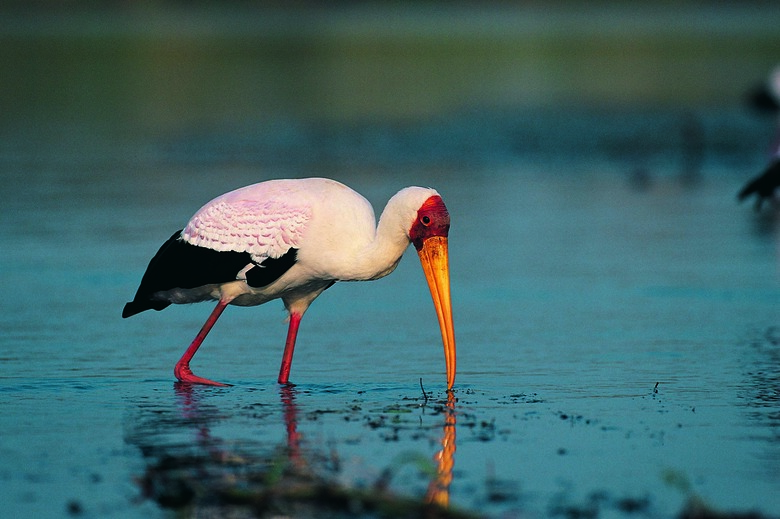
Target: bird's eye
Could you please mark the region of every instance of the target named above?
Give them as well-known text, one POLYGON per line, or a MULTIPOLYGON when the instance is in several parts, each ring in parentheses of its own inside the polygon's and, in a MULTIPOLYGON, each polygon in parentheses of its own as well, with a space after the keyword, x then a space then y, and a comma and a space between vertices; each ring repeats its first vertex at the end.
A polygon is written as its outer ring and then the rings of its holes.
POLYGON ((431 221, 430 217, 426 215, 421 218, 421 223, 426 226, 428 226, 431 222, 431 221))

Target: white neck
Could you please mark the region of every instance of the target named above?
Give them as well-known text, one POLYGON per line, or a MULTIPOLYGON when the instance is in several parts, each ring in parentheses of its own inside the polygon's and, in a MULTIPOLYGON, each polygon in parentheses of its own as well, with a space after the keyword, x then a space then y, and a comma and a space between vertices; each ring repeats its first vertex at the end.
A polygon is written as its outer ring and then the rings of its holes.
POLYGON ((434 190, 416 187, 410 187, 400 191, 389 200, 379 220, 374 239, 361 249, 353 259, 350 280, 369 280, 381 278, 391 273, 397 266, 403 254, 410 244, 409 230, 417 215, 417 211, 430 196, 437 194, 434 190))
POLYGON ((386 209, 381 216, 377 227, 375 239, 362 250, 356 262, 356 280, 370 280, 382 278, 395 270, 403 254, 410 244, 410 240, 396 215, 391 215, 386 209))

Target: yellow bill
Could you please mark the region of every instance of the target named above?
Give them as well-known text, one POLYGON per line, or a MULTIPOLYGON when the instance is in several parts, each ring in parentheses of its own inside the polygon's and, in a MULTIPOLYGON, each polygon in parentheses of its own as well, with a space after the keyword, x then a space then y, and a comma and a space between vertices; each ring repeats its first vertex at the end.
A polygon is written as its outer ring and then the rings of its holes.
POLYGON ((447 389, 451 390, 454 384, 456 372, 456 349, 451 304, 448 256, 448 239, 444 236, 433 236, 424 240, 422 246, 418 251, 423 270, 430 290, 440 326, 444 349, 447 379, 447 389))

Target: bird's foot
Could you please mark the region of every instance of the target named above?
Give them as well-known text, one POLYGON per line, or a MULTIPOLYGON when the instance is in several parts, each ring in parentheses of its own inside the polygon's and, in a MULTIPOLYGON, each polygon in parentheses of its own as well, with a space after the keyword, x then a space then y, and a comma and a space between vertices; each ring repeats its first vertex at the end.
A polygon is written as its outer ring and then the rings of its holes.
POLYGON ((226 384, 210 380, 193 374, 188 364, 184 363, 177 363, 174 369, 174 373, 177 379, 182 383, 195 384, 199 384, 222 387, 230 387, 230 384, 226 384))

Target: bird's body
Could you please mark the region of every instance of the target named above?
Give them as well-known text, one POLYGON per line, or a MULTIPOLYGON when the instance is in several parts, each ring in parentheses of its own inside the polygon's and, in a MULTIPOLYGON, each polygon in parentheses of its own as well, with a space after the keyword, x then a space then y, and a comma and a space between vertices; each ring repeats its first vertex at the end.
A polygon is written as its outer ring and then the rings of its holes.
POLYGON ((780 203, 780 149, 769 165, 761 174, 755 177, 743 186, 738 195, 739 200, 743 200, 755 194, 755 209, 760 211, 765 201, 776 204, 780 203))
MULTIPOLYGON (((751 196, 755 196, 755 209, 760 211, 765 201, 769 201, 771 205, 780 206, 780 119, 778 119, 776 133, 772 146, 768 165, 763 172, 750 180, 744 185, 738 194, 738 199, 743 200, 751 196)), ((764 113, 772 114, 776 117, 780 116, 780 65, 771 72, 767 81, 754 91, 751 97, 751 103, 755 108, 764 113)))
POLYGON ((290 328, 279 381, 286 384, 299 320, 312 301, 336 281, 357 281, 381 278, 394 270, 410 242, 414 242, 423 261, 423 241, 444 250, 444 266, 437 265, 442 293, 438 302, 435 281, 426 272, 440 319, 445 350, 452 349, 452 367, 448 360, 448 388, 454 378, 454 339, 452 330, 446 250, 449 216, 439 194, 431 189, 412 187, 401 190, 388 203, 377 226, 372 206, 366 199, 345 185, 329 179, 305 179, 268 181, 238 189, 215 198, 196 212, 183 230, 173 234, 150 262, 134 300, 125 305, 124 318, 148 309, 160 310, 172 304, 217 300, 217 306, 201 331, 177 365, 176 376, 186 382, 217 384, 193 375, 189 370, 189 361, 212 326, 227 305, 252 306, 280 298, 290 313, 290 328))

